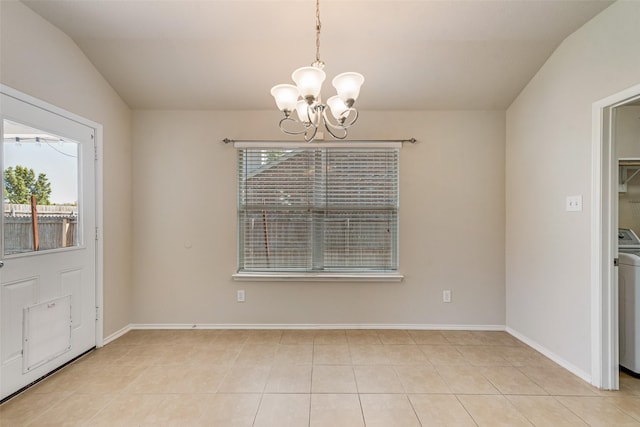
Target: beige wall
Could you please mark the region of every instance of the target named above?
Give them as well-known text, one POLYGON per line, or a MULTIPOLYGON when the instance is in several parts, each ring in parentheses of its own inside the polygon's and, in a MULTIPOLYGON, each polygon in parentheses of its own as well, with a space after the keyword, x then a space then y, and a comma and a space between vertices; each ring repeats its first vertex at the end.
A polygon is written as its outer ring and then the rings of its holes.
POLYGON ((71 39, 18 1, 0 1, 0 55, 0 79, 1 83, 103 125, 104 213, 104 332, 105 337, 129 324, 131 292, 131 211, 128 206, 131 200, 131 112, 71 39))
POLYGON ((591 116, 593 103, 640 82, 640 1, 618 1, 566 39, 508 109, 506 123, 506 291, 507 327, 562 358, 577 372, 589 378, 591 369, 590 279, 591 137, 592 127, 591 116), (565 198, 571 195, 583 195, 583 212, 565 212, 565 198))
POLYGON ((640 82, 640 2, 619 1, 564 42, 504 115, 500 112, 364 112, 352 135, 353 139, 416 137, 421 143, 404 147, 401 159, 401 271, 407 276, 402 283, 243 283, 230 280, 235 267, 235 150, 219 142, 223 138, 279 138, 276 112, 137 111, 134 116, 70 39, 18 2, 1 1, 0 82, 104 125, 105 336, 129 324, 230 324, 503 325, 546 348, 586 373, 590 370, 589 241, 591 103, 640 82), (565 196, 583 194, 585 209, 580 213, 564 212, 565 196), (453 290, 453 303, 441 303, 442 289, 453 290), (236 289, 246 289, 247 303, 235 303, 236 289), (132 200, 133 210, 122 207, 132 200))
POLYGON ((230 278, 236 267, 236 149, 220 142, 225 137, 238 139, 283 138, 277 128, 278 111, 226 112, 204 111, 136 111, 133 116, 134 164, 134 261, 133 324, 301 324, 376 325, 505 325, 504 282, 504 112, 363 112, 351 135, 352 139, 416 137, 419 141, 417 145, 406 144, 401 153, 401 205, 400 270, 407 276, 402 283, 287 283, 235 282, 230 278), (452 289, 453 303, 442 303, 442 289, 452 289), (236 289, 246 289, 246 303, 236 303, 236 289))
POLYGON ((407 276, 403 283, 237 283, 230 278, 235 268, 235 149, 219 142, 223 138, 280 138, 277 112, 135 112, 133 121, 135 142, 132 154, 130 111, 69 38, 18 2, 6 1, 2 3, 2 64, 0 82, 104 125, 105 336, 131 323, 271 324, 504 325, 504 112, 364 112, 352 138, 384 138, 417 137, 421 143, 404 147, 401 160, 401 271, 407 276), (247 303, 235 303, 235 291, 240 288, 247 290, 247 303), (453 290, 453 303, 441 303, 442 289, 453 290), (126 206, 133 199, 133 216, 126 206))
POLYGON ((407 276, 402 283, 238 283, 229 278, 235 268, 235 149, 220 143, 221 138, 279 138, 276 112, 135 112, 132 123, 129 109, 68 37, 17 1, 1 1, 0 82, 104 125, 105 336, 131 323, 182 324, 334 324, 503 325, 551 351, 588 375, 590 368, 590 317, 589 272, 591 104, 640 81, 640 1, 619 1, 564 41, 505 114, 500 112, 364 112, 352 138, 418 137, 420 143, 401 150, 401 271, 407 276), (565 196, 583 194, 585 209, 580 213, 564 212, 565 196), (247 303, 235 303, 235 290, 247 290, 247 303), (453 290, 453 303, 441 303, 442 289, 453 290), (125 207, 133 200, 133 211, 125 207))

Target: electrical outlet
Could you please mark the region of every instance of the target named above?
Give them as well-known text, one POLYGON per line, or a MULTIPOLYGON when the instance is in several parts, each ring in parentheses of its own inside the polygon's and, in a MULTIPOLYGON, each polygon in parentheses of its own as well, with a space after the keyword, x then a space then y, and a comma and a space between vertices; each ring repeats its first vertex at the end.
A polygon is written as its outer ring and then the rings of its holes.
POLYGON ((237 302, 245 302, 245 291, 243 290, 237 290, 237 302))
POLYGON ((443 290, 443 294, 442 296, 443 302, 448 303, 452 302, 451 301, 451 291, 449 290, 443 290))

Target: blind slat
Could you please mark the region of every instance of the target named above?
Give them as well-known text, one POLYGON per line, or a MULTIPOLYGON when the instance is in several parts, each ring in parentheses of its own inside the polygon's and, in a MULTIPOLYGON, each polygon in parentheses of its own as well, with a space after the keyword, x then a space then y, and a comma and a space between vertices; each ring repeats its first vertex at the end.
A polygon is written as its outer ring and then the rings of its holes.
POLYGON ((309 271, 397 271, 397 261, 399 165, 399 150, 391 148, 355 149, 298 148, 294 149, 251 149, 238 149, 238 199, 239 271, 309 271))

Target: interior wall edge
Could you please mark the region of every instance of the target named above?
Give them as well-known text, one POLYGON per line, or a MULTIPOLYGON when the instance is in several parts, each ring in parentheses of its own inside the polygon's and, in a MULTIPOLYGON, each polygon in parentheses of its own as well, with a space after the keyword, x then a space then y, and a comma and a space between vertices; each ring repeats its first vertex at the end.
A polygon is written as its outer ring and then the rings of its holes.
POLYGON ((591 384, 592 382, 592 377, 590 373, 586 372, 542 345, 508 326, 504 330, 515 338, 539 352, 557 364, 566 369, 583 380, 591 384))

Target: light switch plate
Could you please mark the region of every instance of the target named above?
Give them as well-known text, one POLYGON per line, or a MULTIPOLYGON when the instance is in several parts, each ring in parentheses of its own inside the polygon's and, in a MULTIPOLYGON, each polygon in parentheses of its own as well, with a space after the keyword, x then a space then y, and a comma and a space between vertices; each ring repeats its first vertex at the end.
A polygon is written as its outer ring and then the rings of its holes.
POLYGON ((443 302, 448 303, 452 302, 451 301, 451 290, 443 290, 443 302))
POLYGON ((582 198, 581 194, 576 196, 567 196, 566 201, 566 211, 582 211, 582 198))

